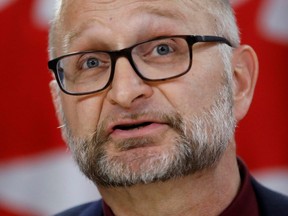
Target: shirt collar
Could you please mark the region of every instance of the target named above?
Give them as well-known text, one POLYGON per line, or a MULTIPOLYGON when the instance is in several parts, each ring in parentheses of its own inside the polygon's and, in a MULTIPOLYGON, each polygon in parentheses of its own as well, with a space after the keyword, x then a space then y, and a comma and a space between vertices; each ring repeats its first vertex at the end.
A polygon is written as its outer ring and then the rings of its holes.
POLYGON ((241 215, 250 216, 259 216, 259 212, 257 200, 256 195, 255 193, 251 182, 252 178, 247 168, 243 162, 239 159, 238 160, 238 165, 240 173, 241 179, 241 185, 238 193, 232 202, 220 215, 221 216, 241 215))

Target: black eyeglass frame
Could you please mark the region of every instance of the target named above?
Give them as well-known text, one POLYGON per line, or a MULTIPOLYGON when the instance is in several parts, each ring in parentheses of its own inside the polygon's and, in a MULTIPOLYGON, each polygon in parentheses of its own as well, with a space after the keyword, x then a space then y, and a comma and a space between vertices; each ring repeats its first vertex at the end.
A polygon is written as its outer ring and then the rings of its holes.
POLYGON ((223 43, 228 45, 232 47, 230 41, 223 37, 217 36, 203 35, 173 35, 171 36, 162 36, 138 43, 126 48, 119 50, 110 51, 94 50, 75 52, 64 55, 48 61, 48 67, 54 74, 57 82, 61 90, 65 93, 69 95, 83 95, 94 94, 102 91, 108 87, 111 83, 113 79, 115 71, 115 66, 118 58, 123 57, 127 58, 130 64, 138 76, 145 81, 153 82, 154 81, 163 81, 173 79, 181 76, 187 73, 191 69, 192 63, 192 48, 195 43, 202 42, 210 42, 223 43), (174 76, 169 77, 165 78, 155 79, 151 79, 147 78, 140 73, 132 57, 131 51, 137 46, 145 43, 150 42, 157 40, 163 39, 167 39, 169 38, 181 38, 185 39, 188 45, 189 49, 189 57, 190 61, 187 69, 183 72, 174 76), (84 54, 93 53, 96 52, 101 52, 106 53, 110 56, 111 62, 111 69, 110 76, 106 85, 100 89, 94 91, 86 92, 70 92, 65 89, 62 84, 61 79, 58 73, 57 66, 60 60, 66 57, 75 55, 80 54, 84 54))

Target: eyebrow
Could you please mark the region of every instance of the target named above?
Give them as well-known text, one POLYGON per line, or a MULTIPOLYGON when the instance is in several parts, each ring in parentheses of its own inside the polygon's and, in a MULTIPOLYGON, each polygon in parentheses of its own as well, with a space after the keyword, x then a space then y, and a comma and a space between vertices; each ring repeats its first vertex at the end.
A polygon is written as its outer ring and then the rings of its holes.
MULTIPOLYGON (((160 17, 167 18, 175 20, 185 20, 187 17, 182 13, 178 10, 164 9, 159 9, 159 7, 156 7, 152 5, 142 5, 135 9, 132 13, 139 13, 139 11, 145 11, 145 13, 153 15, 160 17)), ((95 18, 92 18, 86 22, 82 25, 73 29, 64 36, 63 44, 62 48, 64 52, 68 52, 69 46, 74 40, 80 37, 82 32, 90 26, 90 25, 96 23, 94 22, 102 23, 99 19, 95 18)), ((103 25, 105 25, 104 22, 103 25)))

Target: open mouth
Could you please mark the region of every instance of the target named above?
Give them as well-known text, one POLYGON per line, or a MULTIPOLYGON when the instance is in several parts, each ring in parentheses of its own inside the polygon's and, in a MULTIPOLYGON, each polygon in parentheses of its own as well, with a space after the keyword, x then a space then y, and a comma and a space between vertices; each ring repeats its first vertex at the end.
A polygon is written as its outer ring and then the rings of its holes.
POLYGON ((152 122, 142 122, 144 123, 136 124, 132 124, 116 125, 117 126, 113 127, 113 130, 123 130, 125 131, 138 129, 148 126, 152 124, 152 122))

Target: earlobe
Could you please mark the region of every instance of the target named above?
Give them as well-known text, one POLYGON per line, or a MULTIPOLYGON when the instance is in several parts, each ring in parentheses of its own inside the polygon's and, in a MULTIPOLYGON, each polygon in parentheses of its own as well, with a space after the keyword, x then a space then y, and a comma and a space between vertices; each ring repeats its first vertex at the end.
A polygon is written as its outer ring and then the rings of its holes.
POLYGON ((259 68, 257 56, 254 50, 250 46, 244 45, 237 48, 233 51, 233 59, 232 63, 233 69, 233 75, 234 87, 233 91, 234 95, 233 94, 234 104, 234 114, 237 121, 241 120, 245 116, 248 111, 253 98, 255 86, 257 81, 259 68))

